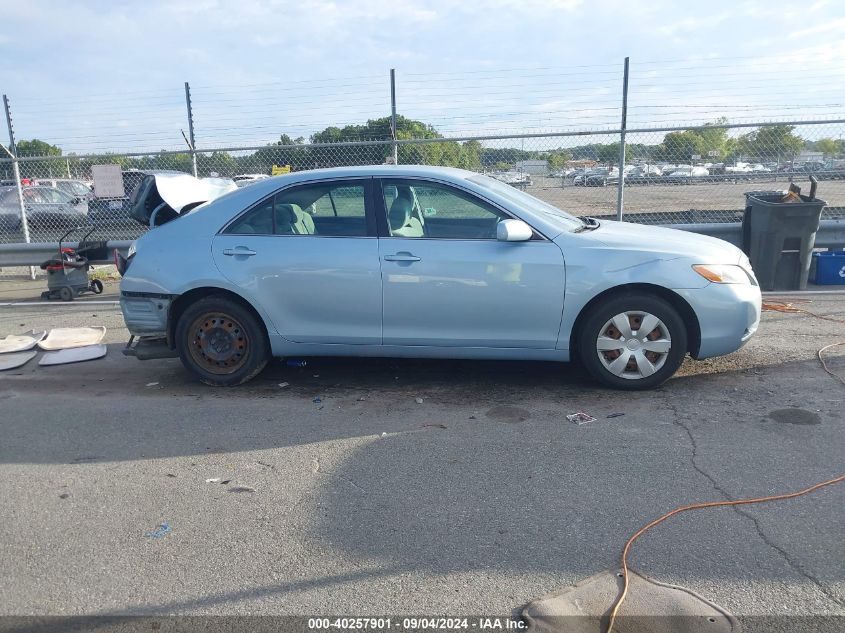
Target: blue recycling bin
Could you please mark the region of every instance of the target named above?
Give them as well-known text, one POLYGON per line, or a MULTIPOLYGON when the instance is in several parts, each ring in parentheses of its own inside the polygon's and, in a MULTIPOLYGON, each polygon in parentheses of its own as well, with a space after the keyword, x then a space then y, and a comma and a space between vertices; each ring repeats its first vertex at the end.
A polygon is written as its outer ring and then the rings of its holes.
POLYGON ((814 283, 818 285, 845 285, 845 252, 839 251, 831 251, 827 252, 819 252, 812 254, 815 261, 815 272, 814 283))

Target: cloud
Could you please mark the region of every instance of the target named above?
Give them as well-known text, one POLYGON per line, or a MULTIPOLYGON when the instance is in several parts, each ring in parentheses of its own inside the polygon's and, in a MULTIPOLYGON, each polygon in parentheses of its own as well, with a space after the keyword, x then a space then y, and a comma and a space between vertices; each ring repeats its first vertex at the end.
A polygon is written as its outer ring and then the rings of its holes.
POLYGON ((204 146, 272 141, 282 132, 306 136, 330 124, 360 123, 389 113, 388 69, 397 68, 399 111, 434 123, 445 131, 485 131, 617 125, 622 58, 631 56, 631 116, 644 123, 697 121, 723 113, 752 115, 772 112, 772 104, 842 102, 845 47, 839 36, 845 26, 845 3, 817 0, 804 6, 792 0, 711 0, 707 7, 669 0, 636 3, 605 0, 491 0, 485 4, 455 0, 242 0, 149 0, 138 6, 104 0, 6 2, 0 70, 13 105, 19 136, 53 139, 69 151, 97 146, 115 150, 184 146, 178 129, 186 126, 183 81, 190 80, 198 135, 204 146), (789 74, 810 80, 801 89, 788 90, 789 74))
POLYGON ((675 36, 682 33, 697 32, 703 32, 717 26, 731 17, 727 12, 722 14, 713 14, 702 16, 691 16, 657 27, 657 32, 666 36, 675 36))
POLYGON ((790 31, 787 36, 790 39, 805 38, 833 31, 840 32, 845 29, 845 18, 834 20, 796 31, 790 31))

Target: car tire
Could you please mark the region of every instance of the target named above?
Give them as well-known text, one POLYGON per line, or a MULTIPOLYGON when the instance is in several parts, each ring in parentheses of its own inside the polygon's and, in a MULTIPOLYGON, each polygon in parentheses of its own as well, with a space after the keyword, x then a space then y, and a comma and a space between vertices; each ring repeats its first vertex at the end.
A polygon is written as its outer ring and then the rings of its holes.
POLYGON ((668 380, 679 368, 687 352, 688 335, 686 325, 677 310, 665 300, 655 295, 641 292, 626 292, 611 296, 592 307, 579 328, 577 344, 579 358, 591 376, 604 385, 623 390, 641 390, 653 388, 668 380), (649 332, 641 332, 644 324, 649 332))
POLYGON ((176 348, 184 366, 199 377, 201 382, 214 386, 236 386, 249 381, 261 372, 271 358, 269 342, 263 325, 253 313, 238 302, 219 295, 212 295, 201 299, 188 306, 179 318, 175 331, 176 348))

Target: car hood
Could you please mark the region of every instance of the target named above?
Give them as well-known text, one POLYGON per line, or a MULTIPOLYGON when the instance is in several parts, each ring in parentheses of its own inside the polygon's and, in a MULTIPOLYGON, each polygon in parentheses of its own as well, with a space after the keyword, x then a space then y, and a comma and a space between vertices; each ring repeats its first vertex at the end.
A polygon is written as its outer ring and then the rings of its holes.
POLYGON ((675 229, 632 223, 602 220, 600 226, 589 233, 592 238, 613 249, 643 252, 671 258, 680 257, 697 258, 702 264, 736 264, 742 262, 744 255, 741 250, 726 241, 712 237, 675 229))

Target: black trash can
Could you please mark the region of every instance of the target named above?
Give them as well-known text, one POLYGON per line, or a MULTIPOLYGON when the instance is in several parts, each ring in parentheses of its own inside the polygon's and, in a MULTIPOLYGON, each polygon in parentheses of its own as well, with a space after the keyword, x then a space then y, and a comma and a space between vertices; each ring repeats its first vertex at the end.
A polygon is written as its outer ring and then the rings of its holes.
POLYGON ((816 233, 818 229, 821 212, 826 202, 817 198, 801 195, 801 202, 781 202, 785 193, 778 191, 754 191, 746 193, 746 206, 742 224, 743 238, 743 249, 750 259, 752 267, 762 290, 806 290, 816 233))

